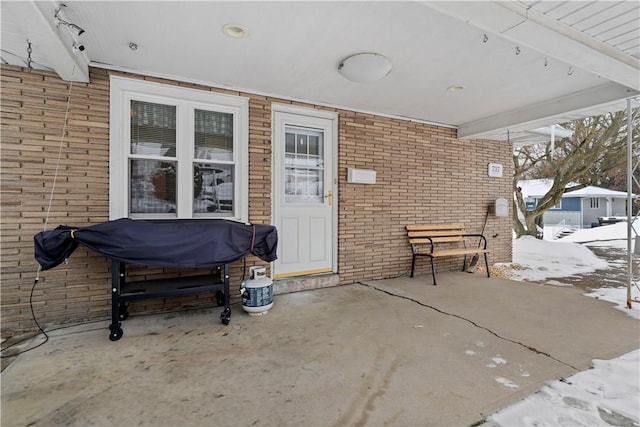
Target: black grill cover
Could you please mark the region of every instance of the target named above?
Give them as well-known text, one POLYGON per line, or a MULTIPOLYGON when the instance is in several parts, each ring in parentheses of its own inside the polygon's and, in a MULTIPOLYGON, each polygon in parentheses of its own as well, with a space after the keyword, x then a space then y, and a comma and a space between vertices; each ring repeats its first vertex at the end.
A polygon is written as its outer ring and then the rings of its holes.
POLYGON ((274 226, 257 224, 251 225, 225 220, 142 220, 120 219, 86 227, 59 226, 55 229, 38 233, 34 236, 35 256, 43 271, 55 267, 64 261, 81 244, 112 259, 129 263, 161 267, 187 268, 212 267, 228 263, 242 258, 251 253, 268 263, 276 259, 277 239, 277 231, 274 226))

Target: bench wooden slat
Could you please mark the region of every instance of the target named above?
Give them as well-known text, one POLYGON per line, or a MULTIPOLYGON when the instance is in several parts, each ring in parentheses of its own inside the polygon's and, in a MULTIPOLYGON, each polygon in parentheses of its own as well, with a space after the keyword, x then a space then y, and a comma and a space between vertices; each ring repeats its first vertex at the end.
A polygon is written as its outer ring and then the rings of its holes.
POLYGON ((454 236, 450 237, 432 237, 430 241, 427 237, 419 238, 410 238, 410 244, 430 244, 432 239, 434 244, 437 243, 448 243, 463 242, 467 240, 467 239, 461 236, 454 236))
POLYGON ((418 225, 415 224, 411 225, 406 225, 406 229, 409 231, 432 230, 451 229, 464 229, 464 224, 418 224, 418 225))
POLYGON ((464 230, 455 231, 449 230, 435 230, 431 231, 412 231, 408 232, 408 236, 413 238, 414 237, 424 237, 453 236, 457 235, 461 236, 464 234, 464 230))
POLYGON ((483 253, 487 253, 490 251, 487 249, 477 249, 470 248, 466 249, 449 249, 437 250, 429 254, 429 256, 436 257, 442 257, 460 255, 466 255, 478 253, 478 254, 483 253))

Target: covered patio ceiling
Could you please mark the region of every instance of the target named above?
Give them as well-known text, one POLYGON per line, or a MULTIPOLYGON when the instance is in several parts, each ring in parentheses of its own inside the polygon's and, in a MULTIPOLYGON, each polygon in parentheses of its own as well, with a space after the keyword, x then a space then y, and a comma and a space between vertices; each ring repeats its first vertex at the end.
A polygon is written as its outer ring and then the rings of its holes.
POLYGON ((3 63, 26 66, 30 56, 32 68, 52 69, 66 80, 89 81, 88 66, 108 68, 250 92, 455 127, 460 138, 512 139, 524 135, 523 131, 608 111, 625 109, 624 99, 640 94, 640 4, 636 1, 478 1, 420 2, 410 1, 232 2, 210 1, 68 1, 64 7, 57 1, 1 1, 1 38, 3 63), (339 65, 347 57, 362 52, 382 54, 392 62, 391 72, 374 83, 353 83, 338 72, 339 65), (228 24, 245 30, 246 38, 231 37, 222 30, 228 24))

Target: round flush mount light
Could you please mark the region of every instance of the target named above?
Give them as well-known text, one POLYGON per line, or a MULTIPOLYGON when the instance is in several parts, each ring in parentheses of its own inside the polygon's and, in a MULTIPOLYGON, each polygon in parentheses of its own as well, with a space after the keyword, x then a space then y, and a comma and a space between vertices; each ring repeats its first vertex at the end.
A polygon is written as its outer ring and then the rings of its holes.
POLYGON ((386 76, 392 69, 392 64, 390 60, 383 55, 374 53, 360 53, 348 57, 341 62, 338 67, 338 72, 350 81, 361 83, 371 83, 379 80, 386 76))
POLYGON ((237 24, 225 24, 222 29, 223 33, 233 38, 244 38, 248 36, 248 31, 239 25, 237 24))
POLYGON ((465 86, 461 84, 456 84, 458 85, 454 85, 447 88, 448 91, 453 92, 460 92, 465 90, 466 88, 465 86))

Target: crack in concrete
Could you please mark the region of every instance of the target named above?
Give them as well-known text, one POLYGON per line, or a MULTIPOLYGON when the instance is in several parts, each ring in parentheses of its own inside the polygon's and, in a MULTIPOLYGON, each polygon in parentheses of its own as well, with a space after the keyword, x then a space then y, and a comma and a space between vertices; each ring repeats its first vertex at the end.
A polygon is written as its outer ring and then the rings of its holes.
POLYGON ((460 315, 442 310, 438 308, 424 303, 416 299, 402 295, 397 294, 362 282, 356 282, 359 284, 389 295, 407 300, 415 303, 419 305, 433 310, 439 313, 457 318, 469 323, 478 328, 483 330, 500 339, 518 345, 527 349, 528 350, 551 359, 558 363, 562 364, 575 370, 576 371, 580 371, 576 367, 532 346, 526 344, 500 335, 492 330, 460 315))

